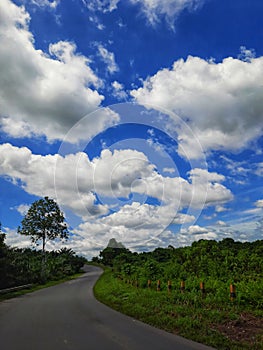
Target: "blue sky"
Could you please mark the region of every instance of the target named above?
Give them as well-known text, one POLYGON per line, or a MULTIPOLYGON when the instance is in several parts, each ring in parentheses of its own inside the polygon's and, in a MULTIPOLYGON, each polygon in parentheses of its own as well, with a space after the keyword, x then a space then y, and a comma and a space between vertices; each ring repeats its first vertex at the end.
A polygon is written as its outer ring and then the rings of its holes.
MULTIPOLYGON (((0 6, 0 217, 8 245, 26 247, 30 242, 15 232, 31 203, 46 195, 55 199, 65 213, 70 231, 70 238, 66 245, 81 254, 91 257, 106 246, 110 238, 114 237, 132 250, 142 251, 170 245, 179 246, 188 245, 199 239, 222 239, 228 237, 242 241, 262 240, 263 218, 263 158, 262 154, 263 138, 263 28, 262 23, 263 3, 259 0, 168 0, 12 0, 2 0, 0 6)), ((49 242, 49 249, 60 249, 60 243, 49 242)))

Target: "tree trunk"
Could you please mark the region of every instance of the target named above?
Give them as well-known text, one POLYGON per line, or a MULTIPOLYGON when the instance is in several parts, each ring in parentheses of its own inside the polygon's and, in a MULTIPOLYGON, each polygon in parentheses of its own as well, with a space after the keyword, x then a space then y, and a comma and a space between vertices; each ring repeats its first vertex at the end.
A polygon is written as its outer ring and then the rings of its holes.
POLYGON ((44 232, 42 240, 42 258, 41 275, 41 282, 44 283, 46 282, 46 254, 45 250, 46 240, 46 236, 44 232))

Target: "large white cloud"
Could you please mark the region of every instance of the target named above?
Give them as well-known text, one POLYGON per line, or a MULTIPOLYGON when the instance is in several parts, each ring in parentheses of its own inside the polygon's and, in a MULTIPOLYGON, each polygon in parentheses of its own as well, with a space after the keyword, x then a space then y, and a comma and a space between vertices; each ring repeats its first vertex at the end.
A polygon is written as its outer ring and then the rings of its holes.
MULTIPOLYGON (((78 53, 74 42, 60 41, 49 46, 49 53, 45 53, 35 47, 34 38, 29 29, 30 16, 23 6, 19 7, 8 0, 2 0, 0 15, 0 71, 1 75, 0 86, 0 120, 2 130, 13 136, 28 136, 32 133, 46 135, 48 139, 52 140, 57 138, 61 139, 70 128, 83 116, 98 108, 104 97, 96 90, 100 84, 100 80, 90 67, 90 59, 78 53)), ((103 123, 112 122, 109 114, 103 123)), ((97 124, 91 121, 90 130, 97 124)))
MULTIPOLYGON (((58 155, 47 155, 43 156, 34 154, 26 147, 21 148, 15 147, 10 144, 2 144, 0 148, 0 175, 9 177, 15 183, 20 184, 28 193, 40 196, 46 195, 58 199, 60 203, 68 207, 76 214, 84 218, 90 215, 106 214, 110 208, 109 203, 104 201, 104 197, 113 199, 110 205, 117 206, 117 210, 126 203, 119 200, 120 196, 128 198, 130 194, 137 193, 141 195, 140 200, 145 203, 148 197, 153 197, 161 201, 161 207, 167 207, 167 217, 164 211, 162 214, 170 223, 178 212, 184 208, 191 207, 201 209, 210 205, 215 206, 226 202, 232 199, 231 191, 219 182, 224 181, 224 176, 201 169, 193 169, 189 174, 187 180, 180 177, 164 177, 157 173, 155 168, 143 153, 133 150, 116 150, 112 153, 109 149, 102 151, 101 156, 90 160, 85 152, 80 152, 64 156, 58 155), (96 194, 101 200, 101 205, 96 205, 96 194)), ((131 198, 130 203, 136 200, 131 198)))
MULTIPOLYGON (((263 121, 263 107, 262 103, 263 89, 259 76, 263 74, 263 57, 240 60, 229 57, 217 64, 213 60, 207 61, 201 58, 189 56, 186 61, 182 59, 176 61, 171 69, 162 69, 153 76, 147 78, 144 82, 142 87, 136 90, 132 90, 131 94, 137 102, 145 106, 150 105, 176 113, 186 122, 200 141, 204 151, 223 149, 238 150, 248 145, 250 141, 262 135, 263 121)), ((178 128, 179 150, 182 155, 186 153, 188 157, 197 158, 201 156, 195 150, 192 137, 186 128, 178 128)))
MULTIPOLYGON (((232 193, 220 183, 224 180, 224 176, 216 173, 210 173, 206 170, 197 168, 190 171, 186 179, 179 177, 164 177, 157 173, 154 165, 150 163, 145 154, 131 149, 110 151, 105 149, 99 157, 90 160, 84 152, 80 152, 63 156, 59 155, 40 155, 34 154, 26 147, 21 148, 15 147, 10 144, 2 144, 0 148, 0 175, 5 177, 31 194, 42 197, 47 195, 55 199, 63 209, 68 209, 83 220, 81 224, 73 230, 74 235, 68 245, 78 252, 83 252, 94 249, 94 255, 97 249, 102 249, 106 245, 110 238, 114 237, 131 248, 144 246, 150 248, 154 239, 160 240, 160 244, 166 242, 165 237, 159 238, 170 224, 187 227, 191 222, 193 226, 197 218, 188 208, 196 209, 200 214, 204 206, 214 206, 227 202, 232 199, 232 193), (161 204, 149 204, 145 201, 150 197, 155 197, 161 204), (138 202, 135 197, 130 198, 131 193, 140 195, 138 202), (105 197, 110 198, 110 202, 104 202, 105 197), (188 210, 185 214, 181 210, 188 210), (127 201, 120 199, 126 197, 127 201), (101 200, 99 204, 97 197, 101 200)), ((26 208, 24 204, 17 207, 20 212, 26 208)), ((213 237, 207 232, 200 231, 196 234, 207 233, 207 237, 213 237)), ((191 230, 181 232, 189 235, 191 230)))

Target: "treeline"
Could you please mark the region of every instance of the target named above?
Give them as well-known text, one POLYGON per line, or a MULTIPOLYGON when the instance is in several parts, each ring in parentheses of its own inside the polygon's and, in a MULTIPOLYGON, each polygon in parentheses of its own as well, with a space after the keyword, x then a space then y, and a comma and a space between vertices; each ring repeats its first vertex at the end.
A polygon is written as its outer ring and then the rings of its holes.
POLYGON ((254 242, 238 242, 230 238, 226 238, 221 241, 209 240, 200 240, 187 247, 175 248, 171 246, 167 248, 158 248, 151 252, 134 253, 125 248, 108 247, 101 251, 98 257, 93 258, 94 261, 110 266, 114 269, 115 273, 124 278, 129 278, 137 280, 142 284, 147 283, 147 279, 156 280, 160 279, 164 280, 175 279, 185 280, 192 277, 198 278, 202 280, 209 278, 224 281, 229 281, 238 282, 242 280, 255 280, 263 277, 263 240, 259 240, 254 242))
MULTIPOLYGON (((41 251, 28 248, 24 249, 9 247, 5 242, 5 235, 0 230, 0 289, 3 289, 26 284, 38 284, 43 282, 43 277, 42 273, 43 265, 43 255, 41 251)), ((64 248, 58 251, 46 252, 45 255, 45 280, 57 280, 69 275, 77 273, 87 260, 85 258, 77 256, 71 249, 64 248)))

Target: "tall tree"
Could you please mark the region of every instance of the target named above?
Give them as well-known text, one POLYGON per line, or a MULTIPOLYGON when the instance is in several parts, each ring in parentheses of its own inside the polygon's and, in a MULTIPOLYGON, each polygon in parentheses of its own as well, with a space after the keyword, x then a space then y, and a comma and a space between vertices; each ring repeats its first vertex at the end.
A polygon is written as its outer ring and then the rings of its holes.
POLYGON ((66 225, 64 216, 60 209, 58 205, 54 200, 47 197, 43 197, 45 198, 36 201, 32 204, 23 220, 18 228, 18 233, 25 235, 30 236, 32 243, 39 244, 39 242, 42 242, 42 278, 45 279, 45 270, 46 260, 45 255, 46 245, 47 241, 51 240, 60 239, 68 239, 68 234, 67 225, 66 225))

